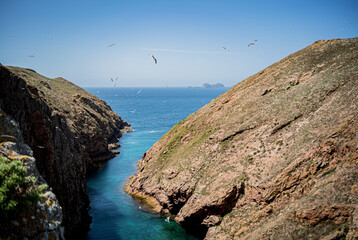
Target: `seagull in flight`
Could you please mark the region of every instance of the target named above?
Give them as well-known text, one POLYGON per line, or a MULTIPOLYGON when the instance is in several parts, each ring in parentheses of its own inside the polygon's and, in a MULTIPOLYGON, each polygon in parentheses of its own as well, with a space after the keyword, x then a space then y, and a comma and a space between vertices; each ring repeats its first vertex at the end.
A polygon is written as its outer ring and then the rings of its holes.
POLYGON ((113 82, 113 78, 111 78, 112 83, 113 82))
POLYGON ((140 89, 137 93, 137 95, 142 92, 142 89, 140 89))
POLYGON ((226 47, 222 47, 225 51, 229 51, 226 47))
POLYGON ((249 44, 248 47, 251 47, 249 46, 254 45, 257 40, 255 40, 249 44))
POLYGON ((169 223, 170 223, 170 217, 168 217, 164 220, 169 223))
POLYGON ((157 59, 151 54, 149 54, 153 59, 155 62, 156 65, 157 63, 157 59))
POLYGON ((108 45, 108 47, 111 47, 115 45, 117 43, 113 43, 113 44, 108 45))
POLYGON ((29 58, 34 58, 34 55, 29 55, 29 58))

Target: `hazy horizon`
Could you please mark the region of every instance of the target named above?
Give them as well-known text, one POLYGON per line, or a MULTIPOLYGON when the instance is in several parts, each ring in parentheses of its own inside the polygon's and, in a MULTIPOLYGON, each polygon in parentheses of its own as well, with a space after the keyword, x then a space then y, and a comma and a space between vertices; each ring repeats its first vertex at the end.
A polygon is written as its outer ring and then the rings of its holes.
POLYGON ((358 2, 353 0, 281 1, 266 1, 260 0, 253 2, 229 0, 219 1, 213 0, 203 1, 175 0, 171 1, 159 0, 147 1, 143 0, 125 1, 68 1, 52 2, 44 1, 4 0, 0 9, 0 18, 3 23, 2 33, 0 37, 0 63, 4 65, 18 66, 32 69, 41 74, 51 78, 62 77, 82 87, 128 87, 199 87, 206 83, 220 83, 230 87, 285 57, 319 40, 358 37, 358 2), (158 62, 156 65, 150 54, 154 55, 158 62), (247 46, 256 39, 255 45, 247 46))

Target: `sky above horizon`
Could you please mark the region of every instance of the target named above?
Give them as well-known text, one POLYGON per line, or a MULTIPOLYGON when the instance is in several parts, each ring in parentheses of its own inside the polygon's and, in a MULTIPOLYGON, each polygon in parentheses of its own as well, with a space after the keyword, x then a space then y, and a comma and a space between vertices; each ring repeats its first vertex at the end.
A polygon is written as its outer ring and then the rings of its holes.
POLYGON ((82 87, 123 87, 156 87, 201 86, 205 83, 222 83, 226 86, 232 86, 292 53, 301 49, 318 40, 358 37, 358 1, 354 0, 269 1, 225 0, 116 0, 104 0, 50 1, 0 0, 0 20, 2 24, 0 39, 0 63, 4 65, 18 66, 33 69, 39 73, 51 78, 62 77, 82 87), (149 54, 153 54, 158 61, 156 65, 149 54), (257 39, 253 47, 247 45, 257 39))

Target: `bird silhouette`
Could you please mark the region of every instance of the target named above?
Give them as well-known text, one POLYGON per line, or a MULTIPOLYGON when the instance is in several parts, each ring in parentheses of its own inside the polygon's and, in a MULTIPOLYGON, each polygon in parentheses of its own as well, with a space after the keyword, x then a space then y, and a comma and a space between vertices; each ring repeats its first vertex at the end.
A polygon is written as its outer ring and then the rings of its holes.
POLYGON ((157 59, 151 54, 149 54, 153 59, 155 62, 156 65, 157 63, 157 59))
POLYGON ((117 43, 113 43, 113 44, 108 45, 108 47, 111 47, 115 45, 117 43))
POLYGON ((251 47, 249 46, 254 45, 257 40, 255 40, 249 44, 248 47, 251 47))
POLYGON ((169 223, 170 221, 170 217, 168 217, 164 220, 169 223))
POLYGON ((230 50, 225 47, 222 47, 225 51, 229 51, 230 50))

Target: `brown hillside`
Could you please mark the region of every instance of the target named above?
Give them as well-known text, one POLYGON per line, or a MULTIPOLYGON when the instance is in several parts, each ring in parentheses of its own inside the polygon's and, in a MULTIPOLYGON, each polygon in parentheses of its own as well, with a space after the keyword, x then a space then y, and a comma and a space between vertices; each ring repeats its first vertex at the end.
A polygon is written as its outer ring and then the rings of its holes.
POLYGON ((156 210, 176 215, 175 220, 190 231, 209 239, 337 239, 343 237, 350 239, 358 239, 358 53, 358 38, 353 39, 318 41, 304 49, 296 52, 241 82, 175 126, 145 153, 139 164, 138 173, 132 177, 127 185, 126 191, 155 205, 156 210))

